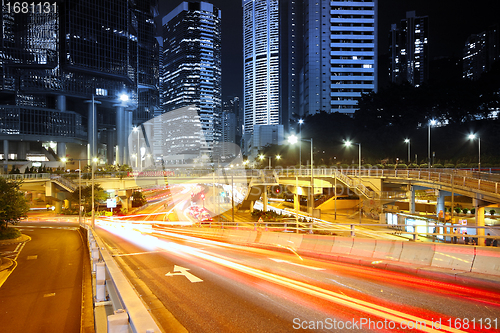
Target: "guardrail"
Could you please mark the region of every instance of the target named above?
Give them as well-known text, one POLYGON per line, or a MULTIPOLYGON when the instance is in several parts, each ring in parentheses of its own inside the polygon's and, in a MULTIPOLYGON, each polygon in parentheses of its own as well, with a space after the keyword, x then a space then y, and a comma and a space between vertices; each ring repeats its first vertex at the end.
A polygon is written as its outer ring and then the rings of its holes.
POLYGON ((93 272, 94 313, 95 319, 95 329, 96 333, 119 333, 123 332, 144 333, 149 333, 162 332, 127 279, 107 250, 104 244, 91 228, 88 228, 88 244, 93 272), (108 311, 114 313, 111 315, 106 315, 108 311))

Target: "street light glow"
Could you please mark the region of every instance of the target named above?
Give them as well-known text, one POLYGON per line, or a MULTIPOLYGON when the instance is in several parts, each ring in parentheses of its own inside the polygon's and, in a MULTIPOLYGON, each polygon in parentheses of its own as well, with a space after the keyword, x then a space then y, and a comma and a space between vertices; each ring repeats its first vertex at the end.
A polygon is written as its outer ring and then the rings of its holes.
POLYGON ((436 125, 437 121, 434 119, 433 118, 430 122, 430 123, 432 126, 436 125))
POLYGON ((127 94, 123 93, 119 96, 119 99, 123 102, 127 102, 129 100, 129 96, 127 94))
POLYGON ((288 140, 290 144, 294 144, 298 142, 298 140, 297 136, 293 135, 292 135, 290 136, 289 136, 288 140))
POLYGON ((260 160, 262 160, 266 157, 262 154, 259 156, 260 160))
POLYGON ((136 132, 138 131, 138 127, 133 127, 133 131, 136 132))
POLYGON ((303 119, 299 119, 299 124, 303 124, 304 123, 303 119))
POLYGON ((279 156, 278 154, 276 157, 277 160, 280 160, 281 158, 280 154, 279 156))
POLYGON ((344 142, 344 143, 346 147, 350 147, 352 144, 352 142, 347 140, 345 141, 344 142))
POLYGON ((467 137, 471 140, 473 140, 477 137, 476 136, 475 134, 471 134, 467 137))
POLYGON ((405 139, 404 141, 405 143, 409 143, 411 141, 409 139, 405 139))

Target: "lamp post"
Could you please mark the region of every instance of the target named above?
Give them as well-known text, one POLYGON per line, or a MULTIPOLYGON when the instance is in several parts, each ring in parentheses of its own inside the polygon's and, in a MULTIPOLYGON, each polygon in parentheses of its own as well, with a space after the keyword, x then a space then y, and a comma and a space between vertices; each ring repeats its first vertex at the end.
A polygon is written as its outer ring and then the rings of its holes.
POLYGON ((478 141, 478 171, 480 174, 481 170, 481 150, 480 137, 475 135, 476 134, 471 134, 467 137, 471 140, 475 140, 477 137, 478 141))
POLYGON ((428 169, 432 168, 431 167, 431 127, 436 124, 436 120, 433 119, 429 121, 428 128, 428 169))
MULTIPOLYGON (((358 165, 359 168, 358 173, 359 182, 361 185, 361 143, 354 143, 350 141, 346 140, 344 143, 346 147, 350 147, 352 145, 358 145, 358 154, 359 152, 358 160, 359 158, 358 165)), ((361 193, 359 196, 360 200, 359 205, 359 223, 361 224, 362 217, 361 214, 361 193)))
POLYGON ((294 135, 290 136, 288 140, 290 144, 294 144, 298 142, 300 141, 298 140, 310 142, 311 147, 311 166, 310 170, 311 174, 311 190, 310 203, 311 215, 312 215, 314 207, 314 188, 313 167, 314 163, 313 158, 313 138, 309 139, 297 138, 297 136, 294 135))
MULTIPOLYGON (((299 139, 300 141, 301 135, 301 126, 304 122, 303 119, 299 119, 299 139)), ((301 167, 301 145, 299 141, 299 167, 300 169, 301 167)))
POLYGON ((404 141, 408 146, 408 164, 412 163, 411 162, 410 146, 411 145, 410 143, 410 139, 405 139, 404 141))

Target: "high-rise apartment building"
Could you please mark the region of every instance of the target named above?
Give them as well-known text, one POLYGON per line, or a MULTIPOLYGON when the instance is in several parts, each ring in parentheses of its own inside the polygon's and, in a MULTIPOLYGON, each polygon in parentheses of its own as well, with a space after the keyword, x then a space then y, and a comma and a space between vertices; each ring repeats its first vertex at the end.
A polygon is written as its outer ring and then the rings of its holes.
MULTIPOLYGON (((255 126, 281 125, 280 104, 280 52, 279 19, 279 0, 243 0, 243 46, 244 68, 244 137, 245 145, 248 149, 255 126)), ((253 149, 261 148, 253 146, 253 149)))
POLYGON ((377 0, 351 0, 339 1, 317 0, 304 0, 304 37, 303 44, 304 54, 302 76, 303 83, 300 100, 301 115, 315 114, 321 111, 331 112, 354 113, 356 109, 357 99, 363 93, 375 91, 377 87, 377 0))
POLYGON ((429 76, 428 41, 429 25, 428 20, 428 16, 416 16, 415 11, 410 11, 406 13, 406 19, 402 20, 399 24, 392 24, 390 34, 390 78, 392 83, 400 84, 407 82, 416 87, 427 81, 429 76))
POLYGON ((474 80, 478 80, 481 74, 489 70, 494 62, 500 60, 500 37, 499 26, 495 25, 489 29, 478 34, 473 34, 468 37, 463 50, 463 78, 474 80))
POLYGON ((186 150, 192 151, 193 145, 198 145, 201 152, 210 154, 214 144, 221 140, 222 131, 221 116, 222 112, 221 89, 221 12, 218 8, 207 2, 190 2, 184 1, 162 19, 163 31, 163 49, 161 70, 162 82, 161 92, 162 106, 166 113, 183 107, 192 106, 197 110, 202 130, 202 137, 197 137, 194 133, 183 141, 185 145, 179 144, 176 150, 171 152, 181 154, 186 150))
POLYGON ((129 163, 127 155, 127 138, 133 123, 137 125, 152 117, 153 109, 158 103, 158 44, 154 38, 156 28, 153 19, 156 14, 157 1, 151 0, 125 1, 68 0, 63 2, 55 2, 47 11, 32 13, 9 13, 9 6, 3 6, 0 21, 2 31, 0 42, 0 137, 3 142, 3 158, 8 159, 49 161, 64 157, 85 159, 95 155, 108 162, 129 163), (124 93, 128 96, 127 104, 120 103, 118 97, 124 93))

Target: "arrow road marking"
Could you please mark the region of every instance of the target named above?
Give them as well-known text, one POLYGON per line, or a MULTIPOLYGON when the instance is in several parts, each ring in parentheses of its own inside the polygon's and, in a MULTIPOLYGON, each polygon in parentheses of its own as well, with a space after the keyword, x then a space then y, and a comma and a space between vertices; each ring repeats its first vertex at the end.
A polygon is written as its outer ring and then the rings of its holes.
POLYGON ((193 283, 198 282, 203 282, 203 280, 188 272, 189 270, 190 269, 180 266, 174 265, 174 272, 179 272, 177 273, 172 273, 168 272, 168 273, 164 275, 166 276, 183 275, 193 283))
POLYGON ((297 266, 310 269, 319 271, 320 270, 326 270, 325 268, 321 268, 310 266, 299 264, 291 262, 285 260, 270 258, 268 259, 272 260, 276 262, 285 263, 286 263, 297 266))

